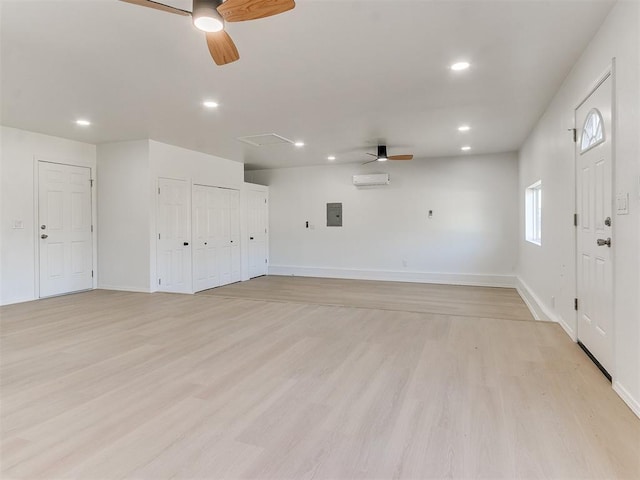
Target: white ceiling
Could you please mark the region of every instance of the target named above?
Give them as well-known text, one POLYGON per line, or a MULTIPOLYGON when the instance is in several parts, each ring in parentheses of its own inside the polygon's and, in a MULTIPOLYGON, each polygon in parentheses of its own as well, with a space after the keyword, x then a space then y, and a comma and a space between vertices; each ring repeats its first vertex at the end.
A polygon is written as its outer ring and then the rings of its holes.
MULTIPOLYGON (((244 162, 248 168, 324 164, 329 153, 338 156, 336 163, 365 161, 365 150, 379 141, 389 144, 389 154, 414 153, 418 159, 459 154, 461 145, 470 144, 474 154, 517 150, 613 4, 610 0, 501 1, 299 0, 295 10, 267 19, 226 25, 242 56, 238 62, 218 68, 211 59, 202 33, 191 26, 190 19, 111 0, 2 0, 1 25, 2 124, 91 143, 148 138, 244 162), (273 132, 293 140, 305 140, 305 148, 283 145, 257 148, 240 143, 236 137, 273 132), (469 71, 454 73, 447 66, 461 58, 473 63, 469 71), (220 108, 207 112, 200 103, 205 99, 218 100, 220 108), (73 124, 76 118, 88 117, 94 125, 83 128, 73 124), (469 123, 473 129, 464 135, 456 130, 459 124, 469 123)), ((189 0, 169 0, 173 4, 189 7, 189 0)))

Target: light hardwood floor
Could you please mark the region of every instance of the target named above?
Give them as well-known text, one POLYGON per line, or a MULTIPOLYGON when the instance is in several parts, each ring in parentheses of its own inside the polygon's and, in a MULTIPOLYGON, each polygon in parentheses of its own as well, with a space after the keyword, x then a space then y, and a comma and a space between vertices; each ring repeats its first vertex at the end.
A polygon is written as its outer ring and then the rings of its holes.
POLYGON ((557 325, 508 317, 508 312, 521 310, 512 290, 433 286, 432 294, 413 298, 411 284, 393 285, 407 297, 391 305, 398 309, 364 308, 357 302, 380 286, 368 282, 352 284, 353 306, 323 305, 312 279, 289 284, 291 292, 282 292, 282 278, 263 278, 196 296, 95 291, 1 308, 1 478, 158 479, 268 478, 272 479, 451 478, 640 478, 640 422, 613 392, 609 383, 557 325), (274 290, 271 301, 240 290, 274 290))
POLYGON ((239 298, 311 304, 345 306, 386 310, 398 310, 414 312, 510 319, 515 320, 533 320, 532 316, 515 289, 461 286, 415 283, 372 281, 284 276, 267 276, 256 278, 249 282, 243 282, 205 291, 200 294, 239 298))

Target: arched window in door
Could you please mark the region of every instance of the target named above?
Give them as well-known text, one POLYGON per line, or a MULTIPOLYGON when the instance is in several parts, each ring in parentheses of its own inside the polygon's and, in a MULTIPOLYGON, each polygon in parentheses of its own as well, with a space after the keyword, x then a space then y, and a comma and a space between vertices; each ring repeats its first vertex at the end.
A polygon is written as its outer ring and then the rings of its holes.
POLYGON ((583 153, 605 141, 604 122, 601 114, 598 109, 594 108, 587 114, 581 135, 580 153, 583 153))

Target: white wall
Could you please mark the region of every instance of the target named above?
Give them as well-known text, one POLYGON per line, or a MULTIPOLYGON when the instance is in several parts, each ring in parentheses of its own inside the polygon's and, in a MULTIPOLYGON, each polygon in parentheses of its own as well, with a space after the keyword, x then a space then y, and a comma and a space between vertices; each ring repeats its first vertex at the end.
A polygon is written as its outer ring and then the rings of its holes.
MULTIPOLYGON (((37 207, 36 202, 37 168, 36 161, 41 160, 90 167, 94 176, 96 165, 96 149, 93 145, 1 126, 0 160, 0 305, 36 299, 38 295, 38 288, 36 270, 38 266, 36 261, 37 249, 37 207), (14 221, 23 221, 23 229, 13 229, 14 221)), ((94 188, 93 205, 93 215, 96 216, 96 199, 94 188)), ((96 245, 94 241, 94 266, 96 263, 96 245)))
POLYGON ((575 265, 575 230, 572 224, 575 202, 574 145, 567 130, 574 127, 574 109, 615 58, 615 110, 614 193, 630 193, 630 215, 614 215, 613 220, 615 307, 615 336, 614 387, 633 409, 640 415, 640 264, 640 33, 640 3, 621 1, 614 7, 602 26, 568 76, 520 151, 520 213, 524 215, 523 200, 526 186, 541 178, 543 185, 543 244, 540 248, 524 241, 524 216, 520 219, 519 252, 519 276, 540 314, 562 323, 570 335, 575 339, 577 318, 572 306, 576 288, 575 265), (551 298, 555 296, 555 308, 551 298))
POLYGON ((149 159, 149 140, 136 141, 99 145, 97 150, 99 179, 97 183, 98 203, 98 246, 99 250, 98 263, 98 288, 150 292, 150 250, 149 239, 151 207, 151 200, 148 188, 150 172, 149 159))
POLYGON ((142 140, 99 145, 98 151, 100 222, 99 276, 101 288, 150 292, 157 291, 156 243, 157 183, 159 177, 185 180, 192 184, 210 185, 241 190, 243 183, 243 164, 151 140, 142 140))
POLYGON ((246 180, 270 186, 270 273, 360 278, 498 285, 512 285, 517 253, 517 190, 518 168, 516 154, 469 156, 438 159, 417 159, 410 162, 391 162, 361 166, 356 164, 254 171, 246 172, 246 180), (356 187, 352 185, 352 174, 376 172, 390 173, 391 185, 372 187, 356 187), (326 202, 343 202, 343 227, 326 227, 326 202), (428 218, 428 210, 433 210, 433 218, 428 218), (305 221, 310 221, 311 228, 305 228, 305 221))
POLYGON ((150 174, 149 185, 152 202, 152 211, 149 237, 150 247, 150 282, 152 291, 157 291, 156 242, 156 217, 157 179, 161 177, 186 180, 192 184, 199 184, 241 190, 244 179, 243 164, 218 157, 150 140, 149 145, 150 174))

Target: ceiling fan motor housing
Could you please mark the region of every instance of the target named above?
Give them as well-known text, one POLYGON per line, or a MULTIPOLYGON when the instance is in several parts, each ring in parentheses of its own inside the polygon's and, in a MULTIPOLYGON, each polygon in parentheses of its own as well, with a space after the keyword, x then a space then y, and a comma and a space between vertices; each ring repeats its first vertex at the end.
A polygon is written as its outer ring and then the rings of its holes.
POLYGON ((387 147, 384 145, 379 145, 378 147, 377 158, 388 158, 387 155, 387 147))

